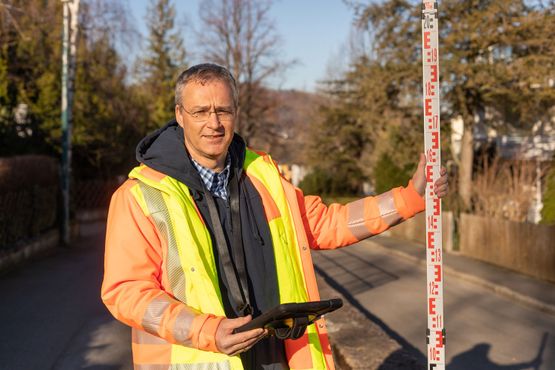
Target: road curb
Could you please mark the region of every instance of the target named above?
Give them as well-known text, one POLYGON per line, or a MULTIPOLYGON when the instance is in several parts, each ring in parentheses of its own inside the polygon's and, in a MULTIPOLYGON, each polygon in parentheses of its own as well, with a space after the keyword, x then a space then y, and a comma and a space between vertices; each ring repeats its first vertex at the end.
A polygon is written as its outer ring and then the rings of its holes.
MULTIPOLYGON (((494 292, 504 297, 512 299, 527 306, 555 316, 555 305, 550 304, 536 299, 513 290, 507 287, 481 278, 474 275, 457 270, 444 264, 443 267, 446 275, 456 277, 471 283, 478 285, 494 292)), ((386 253, 404 258, 423 266, 427 265, 425 260, 414 256, 399 250, 388 248, 376 242, 368 240, 366 242, 378 247, 386 253)))
POLYGON ((4 274, 22 265, 26 262, 34 258, 37 258, 43 255, 49 254, 57 248, 59 243, 59 232, 56 230, 49 230, 41 235, 16 249, 7 251, 4 255, 0 256, 0 275, 4 274))
MULTIPOLYGON (((5 274, 22 266, 26 263, 34 259, 38 259, 56 252, 58 248, 62 245, 59 234, 58 227, 48 230, 30 240, 26 240, 24 243, 18 244, 15 248, 4 251, 0 251, 0 275, 5 274)), ((92 209, 77 212, 75 220, 71 222, 71 238, 72 242, 81 237, 86 237, 97 233, 96 227, 99 225, 105 225, 105 220, 107 216, 107 209, 92 209)))

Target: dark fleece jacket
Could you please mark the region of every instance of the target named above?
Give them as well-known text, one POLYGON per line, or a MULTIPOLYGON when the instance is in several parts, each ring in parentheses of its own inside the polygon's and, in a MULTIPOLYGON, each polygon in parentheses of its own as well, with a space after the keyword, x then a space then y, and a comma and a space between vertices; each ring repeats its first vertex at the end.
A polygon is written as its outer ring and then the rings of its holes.
MULTIPOLYGON (((261 198, 251 182, 243 172, 246 147, 245 143, 239 135, 235 134, 228 151, 231 157, 231 176, 239 179, 239 196, 241 227, 250 298, 255 317, 279 304, 278 286, 273 248, 269 227, 267 223, 261 198)), ((193 165, 184 144, 184 132, 176 121, 172 121, 143 139, 137 146, 136 155, 138 161, 185 184, 190 190, 191 194, 212 237, 212 243, 218 272, 220 289, 227 318, 237 318, 239 313, 230 303, 229 285, 225 278, 215 242, 213 228, 204 194, 207 191, 196 169, 193 165)), ((261 341, 250 350, 241 355, 245 369, 280 369, 287 368, 282 342, 271 337, 261 341)), ((232 232, 229 202, 215 197, 220 219, 229 248, 232 232)))

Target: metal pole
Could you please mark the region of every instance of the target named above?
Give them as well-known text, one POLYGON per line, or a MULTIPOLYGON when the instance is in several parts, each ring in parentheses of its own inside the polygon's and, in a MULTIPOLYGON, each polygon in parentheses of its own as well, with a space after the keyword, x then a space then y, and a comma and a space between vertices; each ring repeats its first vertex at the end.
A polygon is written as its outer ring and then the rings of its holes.
POLYGON ((62 240, 65 245, 68 245, 70 240, 70 151, 70 131, 68 107, 69 98, 68 93, 69 52, 69 0, 62 0, 63 6, 62 56, 62 79, 61 116, 62 138, 61 178, 62 196, 62 240))
POLYGON ((72 126, 72 113, 76 55, 78 24, 78 12, 80 0, 62 0, 63 8, 62 67, 62 105, 61 109, 62 131, 62 169, 61 173, 62 195, 63 202, 62 211, 63 218, 62 223, 62 240, 65 245, 69 245, 71 235, 70 212, 70 204, 71 194, 70 190, 71 178, 71 164, 72 152, 71 148, 72 126))
POLYGON ((440 176, 441 160, 440 137, 440 101, 439 68, 438 19, 438 5, 437 0, 422 0, 422 54, 423 76, 423 98, 425 149, 427 159, 426 172, 427 183, 426 188, 426 237, 427 285, 427 346, 428 370, 445 370, 445 334, 443 304, 443 286, 444 278, 442 261, 443 257, 442 235, 441 200, 434 194, 433 185, 440 176))

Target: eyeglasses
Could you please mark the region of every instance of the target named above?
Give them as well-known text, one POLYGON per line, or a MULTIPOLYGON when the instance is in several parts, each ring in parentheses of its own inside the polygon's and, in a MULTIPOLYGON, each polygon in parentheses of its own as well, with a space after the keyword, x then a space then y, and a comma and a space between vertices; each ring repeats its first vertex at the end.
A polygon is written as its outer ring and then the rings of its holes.
POLYGON ((231 121, 234 117, 234 111, 229 109, 221 108, 213 109, 215 110, 209 109, 211 110, 204 109, 196 110, 191 112, 187 110, 181 105, 179 105, 181 109, 191 116, 194 121, 200 122, 204 122, 208 120, 210 116, 213 112, 217 117, 218 121, 222 122, 227 121, 231 121))

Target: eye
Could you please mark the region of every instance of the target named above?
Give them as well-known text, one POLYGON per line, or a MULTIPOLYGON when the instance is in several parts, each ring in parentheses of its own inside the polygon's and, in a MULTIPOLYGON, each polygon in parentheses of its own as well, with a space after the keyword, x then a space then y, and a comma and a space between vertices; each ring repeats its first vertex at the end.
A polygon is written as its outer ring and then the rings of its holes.
POLYGON ((209 113, 208 111, 204 110, 199 110, 191 112, 191 116, 193 116, 195 118, 199 118, 206 117, 209 113))
POLYGON ((220 117, 224 118, 231 117, 233 114, 233 112, 229 110, 224 109, 220 109, 215 113, 220 117))

